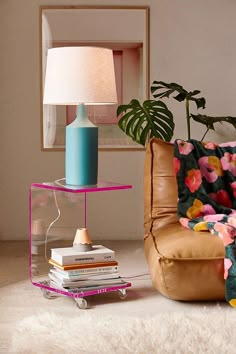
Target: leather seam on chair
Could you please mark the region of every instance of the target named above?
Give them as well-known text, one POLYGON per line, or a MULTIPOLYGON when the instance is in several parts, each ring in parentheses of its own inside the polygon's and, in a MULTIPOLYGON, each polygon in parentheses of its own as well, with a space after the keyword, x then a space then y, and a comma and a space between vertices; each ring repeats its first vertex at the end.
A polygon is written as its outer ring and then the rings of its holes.
POLYGON ((207 261, 220 260, 224 260, 224 257, 221 257, 221 256, 209 258, 209 257, 196 258, 186 257, 178 258, 165 256, 162 254, 160 252, 157 246, 156 239, 156 238, 151 231, 150 233, 151 235, 152 236, 155 247, 156 250, 159 256, 160 259, 161 257, 161 260, 181 261, 190 261, 188 260, 195 261, 207 261))
POLYGON ((150 234, 152 237, 155 248, 158 256, 158 260, 160 265, 163 277, 163 282, 166 290, 167 296, 168 297, 170 297, 169 292, 168 294, 167 286, 166 282, 164 269, 162 260, 166 259, 165 258, 164 256, 159 253, 156 243, 156 239, 153 235, 151 231, 150 234))
MULTIPOLYGON (((153 235, 152 230, 150 233, 152 237, 154 244, 155 248, 157 252, 160 257, 159 256, 159 258, 163 257, 161 258, 166 258, 159 252, 156 242, 156 237, 153 235)), ((152 223, 153 225, 153 220, 152 223)))
MULTIPOLYGON (((168 258, 161 256, 163 257, 159 257, 159 263, 161 268, 161 272, 163 277, 163 282, 166 292, 166 296, 171 299, 172 299, 172 297, 169 292, 168 289, 166 281, 166 276, 164 268, 164 263, 166 260, 171 261, 186 261, 190 260, 195 261, 199 261, 199 259, 194 259, 188 258, 182 259, 168 258)), ((200 261, 210 261, 213 259, 209 259, 210 258, 206 259, 200 259, 200 261)), ((218 258, 221 259, 222 259, 223 262, 223 258, 218 258)), ((160 253, 157 250, 158 254, 160 253)), ((215 260, 217 260, 216 258, 215 260)), ((155 241, 154 242, 155 244, 155 241)))
POLYGON ((163 264, 164 263, 160 261, 160 265, 162 270, 163 278, 163 282, 165 286, 166 292, 168 297, 170 298, 170 295, 168 291, 166 282, 164 269, 163 264))

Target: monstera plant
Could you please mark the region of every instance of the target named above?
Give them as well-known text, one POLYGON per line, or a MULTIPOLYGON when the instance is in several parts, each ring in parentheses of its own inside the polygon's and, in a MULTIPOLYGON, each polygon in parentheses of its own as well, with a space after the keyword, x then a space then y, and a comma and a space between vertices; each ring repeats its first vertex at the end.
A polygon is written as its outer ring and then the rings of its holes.
POLYGON ((154 81, 151 87, 151 92, 154 98, 161 99, 166 97, 168 98, 174 94, 173 98, 179 102, 185 102, 186 119, 188 139, 192 138, 191 137, 191 124, 190 126, 191 119, 206 126, 206 131, 203 136, 201 140, 203 140, 205 136, 210 129, 215 130, 214 124, 220 122, 220 123, 225 122, 232 124, 236 130, 236 117, 226 116, 220 116, 218 117, 199 114, 195 115, 190 113, 190 103, 194 102, 198 110, 200 108, 205 109, 206 105, 206 101, 204 97, 197 97, 201 91, 197 90, 187 92, 181 85, 174 83, 166 83, 162 81, 154 81))
POLYGON ((148 140, 152 138, 152 137, 156 137, 166 141, 170 141, 174 133, 175 123, 174 125, 173 115, 164 102, 161 101, 151 100, 144 101, 142 105, 138 100, 132 100, 129 104, 125 105, 120 105, 117 110, 117 116, 123 113, 125 113, 120 119, 118 123, 119 127, 130 137, 137 143, 145 146, 148 140))
POLYGON ((161 99, 172 97, 179 102, 185 102, 186 119, 188 139, 191 139, 191 119, 206 126, 206 130, 201 140, 203 140, 207 133, 210 129, 214 130, 215 128, 214 123, 225 122, 230 123, 236 130, 236 117, 226 116, 220 116, 218 117, 199 114, 195 115, 190 113, 190 104, 195 102, 197 109, 205 109, 206 101, 204 97, 199 97, 200 91, 199 90, 189 91, 185 90, 182 86, 176 83, 166 83, 162 81, 154 81, 151 87, 151 92, 155 100, 147 100, 142 104, 137 100, 132 100, 128 105, 120 105, 117 110, 117 116, 121 115, 118 125, 123 131, 135 141, 145 146, 148 140, 152 137, 157 137, 170 142, 174 132, 174 126, 173 115, 161 99))
POLYGON ((166 141, 170 141, 174 133, 174 125, 173 116, 171 112, 167 107, 165 103, 159 100, 145 100, 142 105, 138 100, 134 99, 128 104, 120 105, 117 110, 117 116, 123 113, 125 113, 120 119, 118 123, 119 127, 130 137, 136 142, 144 146, 145 146, 147 141, 153 137, 157 137, 161 139, 166 141))

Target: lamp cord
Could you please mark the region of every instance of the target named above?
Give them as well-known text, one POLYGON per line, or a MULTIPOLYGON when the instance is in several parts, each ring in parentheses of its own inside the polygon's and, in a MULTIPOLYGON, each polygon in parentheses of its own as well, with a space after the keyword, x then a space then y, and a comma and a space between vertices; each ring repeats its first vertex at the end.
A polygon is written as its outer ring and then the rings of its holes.
POLYGON ((65 178, 61 178, 56 180, 53 182, 60 186, 64 187, 66 186, 61 183, 59 182, 66 179, 65 178))
MULTIPOLYGON (((128 275, 130 276, 121 275, 120 274, 121 278, 126 279, 132 279, 141 277, 145 276, 149 276, 147 279, 150 279, 150 276, 149 272, 145 272, 145 273, 138 274, 128 275)), ((144 280, 142 279, 136 279, 139 280, 144 280)))
MULTIPOLYGON (((54 199, 57 210, 58 215, 57 216, 50 224, 47 229, 45 239, 45 258, 48 262, 47 253, 47 247, 48 235, 50 230, 53 225, 60 217, 61 213, 60 208, 59 208, 55 190, 53 190, 54 199)), ((143 273, 130 275, 119 275, 124 279, 130 279, 139 278, 145 276, 149 276, 147 279, 150 279, 150 273, 148 272, 143 273)), ((65 178, 61 178, 59 179, 53 182, 63 187, 65 186, 59 181, 65 180, 65 178)), ((138 280, 144 280, 142 279, 135 279, 138 280)))

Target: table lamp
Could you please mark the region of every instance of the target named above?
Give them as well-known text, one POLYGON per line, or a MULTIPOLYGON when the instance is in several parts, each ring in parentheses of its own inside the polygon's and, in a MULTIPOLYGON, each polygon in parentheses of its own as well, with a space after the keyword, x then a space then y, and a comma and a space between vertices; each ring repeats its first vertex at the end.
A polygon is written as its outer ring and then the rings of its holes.
POLYGON ((73 185, 96 185, 98 172, 98 128, 88 118, 85 105, 109 104, 113 104, 117 103, 117 98, 113 57, 113 53, 111 49, 96 47, 61 47, 57 48, 52 48, 48 50, 43 103, 53 105, 77 105, 77 115, 74 121, 66 127, 65 160, 65 172, 66 184, 73 185))

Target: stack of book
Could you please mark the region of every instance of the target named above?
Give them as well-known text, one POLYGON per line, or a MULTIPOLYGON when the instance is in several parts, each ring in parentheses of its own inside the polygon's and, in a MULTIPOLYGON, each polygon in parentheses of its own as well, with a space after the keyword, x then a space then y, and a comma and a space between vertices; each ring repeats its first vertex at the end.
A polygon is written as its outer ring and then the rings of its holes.
POLYGON ((60 289, 71 292, 86 291, 86 290, 97 289, 112 286, 120 286, 127 283, 119 276, 118 262, 115 259, 115 252, 112 250, 101 245, 94 245, 92 251, 82 252, 76 251, 76 249, 72 247, 60 248, 55 248, 51 249, 51 256, 49 263, 54 267, 50 269, 49 276, 51 286, 60 289))

